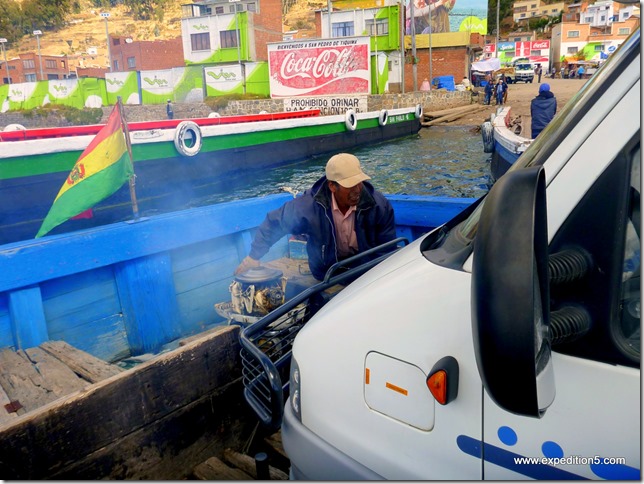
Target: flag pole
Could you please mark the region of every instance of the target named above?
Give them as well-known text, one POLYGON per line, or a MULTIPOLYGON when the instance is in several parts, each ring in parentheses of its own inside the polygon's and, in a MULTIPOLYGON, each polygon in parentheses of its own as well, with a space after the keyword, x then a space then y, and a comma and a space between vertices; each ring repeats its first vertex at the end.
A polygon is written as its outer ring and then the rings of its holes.
POLYGON ((116 97, 123 130, 125 137, 128 153, 133 174, 129 177, 129 187, 134 219, 137 220, 139 217, 138 203, 137 202, 135 188, 135 180, 136 176, 134 172, 133 160, 131 144, 128 125, 125 118, 121 96, 116 97))

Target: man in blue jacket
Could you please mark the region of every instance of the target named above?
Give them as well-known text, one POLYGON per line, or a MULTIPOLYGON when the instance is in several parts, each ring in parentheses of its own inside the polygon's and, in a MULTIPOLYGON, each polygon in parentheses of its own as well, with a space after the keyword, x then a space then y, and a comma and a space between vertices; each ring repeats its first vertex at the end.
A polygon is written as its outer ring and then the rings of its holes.
POLYGON ((556 98, 550 90, 549 84, 544 83, 539 86, 539 93, 531 102, 531 136, 534 140, 553 118, 556 112, 557 106, 556 98))
MULTIPOLYGON (((393 209, 389 201, 367 181, 371 178, 362 171, 358 158, 351 154, 343 153, 332 156, 326 166, 326 174, 301 196, 289 201, 279 208, 268 213, 255 235, 249 254, 235 270, 235 275, 260 265, 259 259, 269 251, 270 247, 287 234, 304 234, 308 235, 307 248, 309 267, 315 279, 322 280, 329 267, 337 262, 394 239, 396 235, 393 209)), ((360 260, 359 263, 378 257, 382 253, 376 253, 360 260)), ((391 246, 386 252, 395 249, 391 246)))

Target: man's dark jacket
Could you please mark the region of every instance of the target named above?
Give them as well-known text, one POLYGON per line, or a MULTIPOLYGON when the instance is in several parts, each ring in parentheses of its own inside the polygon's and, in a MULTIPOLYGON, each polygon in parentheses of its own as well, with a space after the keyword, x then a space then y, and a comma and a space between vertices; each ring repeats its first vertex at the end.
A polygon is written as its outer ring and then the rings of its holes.
POLYGON ((540 94, 531 101, 531 123, 532 139, 536 138, 540 133, 548 124, 553 118, 556 112, 557 106, 556 98, 550 90, 538 93, 540 94))
MULTIPOLYGON (((255 235, 249 255, 254 259, 258 260, 267 253, 271 246, 286 234, 308 234, 307 251, 310 270, 316 279, 322 280, 329 267, 340 260, 336 246, 335 227, 333 222, 331 192, 328 187, 326 177, 322 177, 302 195, 286 203, 281 207, 268 213, 255 235)), ((368 182, 363 182, 363 188, 360 199, 356 207, 355 226, 359 253, 396 238, 394 215, 390 202, 368 182)), ((359 263, 365 262, 382 254, 378 253, 361 259, 359 263)))

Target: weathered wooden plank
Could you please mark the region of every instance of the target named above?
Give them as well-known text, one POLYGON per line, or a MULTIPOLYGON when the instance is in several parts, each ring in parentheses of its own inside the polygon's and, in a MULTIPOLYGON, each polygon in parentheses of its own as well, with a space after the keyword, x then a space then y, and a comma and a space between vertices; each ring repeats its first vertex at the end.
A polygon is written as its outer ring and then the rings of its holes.
POLYGON ((177 410, 73 462, 63 466, 47 478, 69 480, 94 480, 99 479, 122 480, 182 480, 191 478, 195 467, 210 457, 221 455, 226 447, 241 448, 248 441, 256 423, 247 404, 240 398, 243 388, 239 381, 213 393, 205 394, 196 401, 177 410))
POLYGON ((429 120, 440 117, 452 115, 454 114, 472 111, 479 106, 475 104, 471 104, 469 105, 463 106, 434 111, 426 112, 424 114, 424 119, 429 120))
MULTIPOLYGON (((253 457, 237 452, 231 449, 226 449, 223 455, 224 461, 248 474, 253 479, 257 479, 257 474, 256 463, 253 457)), ((277 468, 269 465, 269 476, 270 480, 289 480, 288 475, 284 472, 277 468)))
POLYGON ((46 341, 41 346, 42 349, 62 362, 78 375, 89 382, 95 383, 115 375, 123 371, 121 368, 107 363, 62 341, 46 341))
POLYGON ((26 355, 46 382, 48 388, 58 397, 66 396, 76 391, 82 390, 88 383, 80 377, 66 365, 49 353, 37 347, 24 350, 26 355))
POLYGON ((0 385, 0 427, 18 417, 18 412, 8 410, 6 406, 10 404, 11 402, 8 396, 2 387, 0 385))
POLYGON ((252 480, 251 476, 239 469, 232 468, 216 457, 212 457, 195 467, 194 473, 197 478, 203 480, 252 480))
POLYGON ((23 352, 19 351, 15 352, 7 348, 0 350, 0 384, 4 389, 11 402, 18 401, 27 413, 59 398, 56 394, 49 389, 47 384, 43 378, 32 365, 28 358, 23 352))
MULTIPOLYGON (((7 479, 78 478, 88 479, 119 478, 169 479, 173 477, 164 461, 171 460, 176 466, 182 463, 174 457, 190 442, 217 444, 217 439, 239 438, 245 425, 255 425, 256 421, 240 395, 239 326, 227 326, 226 330, 167 353, 73 395, 29 414, 0 430, 0 475, 7 479), (219 396, 237 384, 227 400, 221 400, 219 396), (159 455, 159 459, 145 460, 147 455, 159 455), (156 472, 159 465, 167 472, 163 474, 156 472), (190 411, 198 403, 200 411, 190 411), (205 434, 210 434, 208 439, 198 440, 205 434)), ((225 442, 225 447, 235 447, 225 442)))

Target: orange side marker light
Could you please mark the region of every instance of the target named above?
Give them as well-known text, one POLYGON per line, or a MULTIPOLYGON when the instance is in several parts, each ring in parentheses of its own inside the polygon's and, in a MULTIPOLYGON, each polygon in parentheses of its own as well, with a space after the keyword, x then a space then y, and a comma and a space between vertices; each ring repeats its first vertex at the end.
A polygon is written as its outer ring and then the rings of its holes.
POLYGON ((426 382, 429 390, 434 397, 441 405, 445 405, 447 402, 447 372, 444 370, 439 370, 428 377, 426 382))

